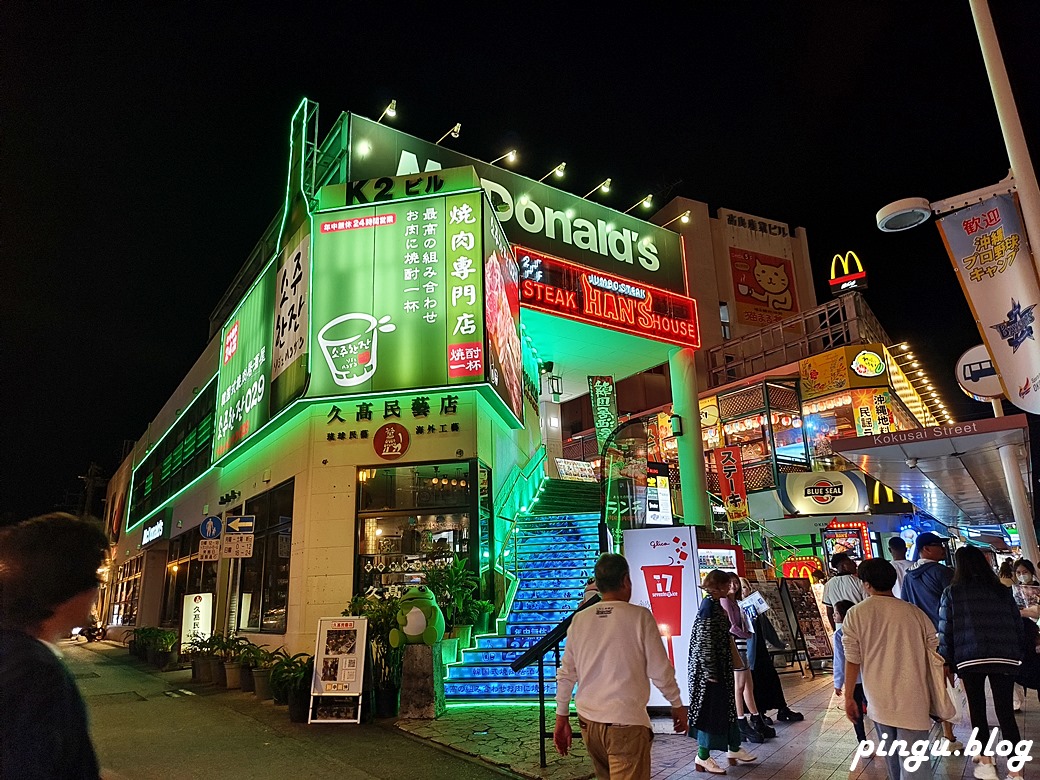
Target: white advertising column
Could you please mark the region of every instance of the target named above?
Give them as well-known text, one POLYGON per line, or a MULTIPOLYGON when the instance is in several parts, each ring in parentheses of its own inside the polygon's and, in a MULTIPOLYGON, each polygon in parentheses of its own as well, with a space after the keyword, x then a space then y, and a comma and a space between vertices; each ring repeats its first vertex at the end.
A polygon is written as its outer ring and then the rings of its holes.
MULTIPOLYGON (((623 531, 624 555, 629 564, 632 583, 632 595, 631 602, 650 609, 657 623, 670 660, 673 666, 684 704, 689 704, 688 675, 690 632, 701 600, 701 591, 698 584, 696 535, 691 527, 673 527, 650 529, 631 529, 623 531)), ((649 707, 666 707, 671 706, 652 684, 649 707)))

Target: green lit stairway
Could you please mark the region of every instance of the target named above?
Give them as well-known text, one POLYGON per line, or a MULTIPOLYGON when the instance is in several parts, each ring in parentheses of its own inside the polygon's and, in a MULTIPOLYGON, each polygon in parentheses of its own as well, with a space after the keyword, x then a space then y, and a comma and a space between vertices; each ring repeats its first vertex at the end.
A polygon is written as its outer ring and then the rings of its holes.
MULTIPOLYGON (((444 685, 446 698, 458 701, 533 700, 538 698, 537 663, 515 674, 508 665, 579 607, 586 579, 592 575, 599 548, 598 528, 599 511, 590 511, 593 498, 598 506, 598 487, 590 483, 562 483, 558 480, 549 480, 537 503, 537 515, 530 514, 520 517, 516 528, 515 552, 518 581, 511 609, 497 635, 478 636, 475 647, 464 650, 459 663, 449 665, 444 685), (542 514, 555 509, 563 510, 558 514, 542 514)), ((547 696, 555 693, 555 665, 549 662, 546 666, 547 696)))

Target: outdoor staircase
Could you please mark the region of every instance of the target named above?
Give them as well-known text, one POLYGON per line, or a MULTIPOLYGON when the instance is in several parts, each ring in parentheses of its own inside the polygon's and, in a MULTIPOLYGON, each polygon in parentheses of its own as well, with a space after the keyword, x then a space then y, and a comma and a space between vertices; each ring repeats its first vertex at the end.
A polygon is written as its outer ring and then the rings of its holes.
MULTIPOLYGON (((583 514, 525 515, 519 519, 516 530, 515 553, 518 582, 510 611, 499 634, 477 636, 476 647, 463 650, 461 662, 449 665, 444 685, 446 698, 454 700, 535 700, 538 696, 538 664, 532 665, 515 674, 508 666, 580 605, 586 580, 592 575, 599 549, 598 512, 583 514)), ((555 695, 555 658, 551 653, 546 660, 546 696, 555 695)), ((546 506, 556 507, 565 504, 561 497, 539 501, 537 512, 544 512, 546 506)), ((571 511, 585 506, 571 500, 571 511)))

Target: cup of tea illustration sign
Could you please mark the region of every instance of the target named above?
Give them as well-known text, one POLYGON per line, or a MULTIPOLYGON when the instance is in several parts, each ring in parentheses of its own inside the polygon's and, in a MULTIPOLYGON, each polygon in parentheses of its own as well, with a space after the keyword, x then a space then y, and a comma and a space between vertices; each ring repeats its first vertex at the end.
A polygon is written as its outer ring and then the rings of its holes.
POLYGON ((673 637, 681 634, 682 614, 682 582, 683 566, 667 565, 648 565, 641 566, 649 598, 650 608, 662 636, 666 641, 669 660, 674 665, 673 637))
POLYGON ((376 373, 378 334, 393 332, 397 327, 390 322, 391 317, 387 315, 377 319, 370 314, 354 312, 342 315, 328 322, 318 333, 318 340, 335 382, 338 386, 349 387, 359 385, 371 378, 376 373))

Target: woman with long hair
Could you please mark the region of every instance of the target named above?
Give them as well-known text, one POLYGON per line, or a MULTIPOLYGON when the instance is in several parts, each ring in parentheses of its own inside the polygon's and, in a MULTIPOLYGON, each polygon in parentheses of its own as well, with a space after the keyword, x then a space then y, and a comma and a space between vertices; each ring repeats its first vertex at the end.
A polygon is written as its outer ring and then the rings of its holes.
MULTIPOLYGON (((985 683, 988 678, 1002 738, 1016 745, 1020 740, 1020 731, 1013 712, 1013 689, 1015 677, 1022 660, 1022 621, 1011 593, 999 580, 981 551, 977 547, 965 546, 956 550, 954 576, 940 600, 939 651, 946 663, 948 672, 961 678, 966 695, 972 728, 979 730, 977 738, 984 746, 988 743, 990 731, 988 722, 985 683)), ((998 780, 993 756, 982 756, 973 776, 982 780, 998 780)), ((1009 779, 1022 776, 1009 770, 1009 779)))
MULTIPOLYGON (((777 709, 777 719, 783 721, 803 721, 803 715, 790 709, 787 704, 783 688, 769 651, 769 644, 780 649, 787 649, 778 636, 767 614, 755 615, 751 622, 755 637, 749 640, 747 656, 752 678, 755 700, 759 707, 763 721, 768 725, 773 725, 767 714, 769 710, 777 709)), ((742 599, 748 599, 755 590, 746 578, 740 577, 742 599)))
POLYGON ((737 602, 741 596, 742 588, 739 575, 730 573, 730 588, 721 603, 731 622, 730 629, 738 654, 738 660, 734 668, 735 701, 738 726, 743 737, 749 741, 759 743, 777 735, 771 725, 765 722, 760 712, 755 698, 754 683, 748 658, 748 642, 755 640, 755 635, 743 611, 737 602))
POLYGON ((733 670, 737 653, 730 630, 730 619, 720 602, 725 600, 731 588, 729 573, 716 569, 707 574, 702 586, 707 594, 701 604, 691 632, 689 659, 690 728, 689 736, 698 740, 698 752, 695 761, 695 770, 724 775, 726 771, 711 756, 711 751, 726 750, 730 765, 753 762, 757 758, 741 748, 741 734, 737 724, 733 670))

